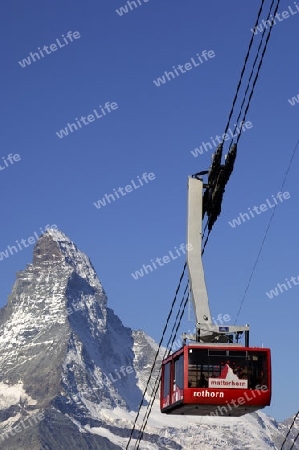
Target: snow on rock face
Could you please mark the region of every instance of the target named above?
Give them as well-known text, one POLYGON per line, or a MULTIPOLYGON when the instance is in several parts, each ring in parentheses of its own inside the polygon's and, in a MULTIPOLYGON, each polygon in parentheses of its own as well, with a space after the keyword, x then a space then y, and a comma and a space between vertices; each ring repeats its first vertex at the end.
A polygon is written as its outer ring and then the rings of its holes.
POLYGON ((36 405, 37 401, 32 399, 31 397, 27 395, 23 388, 23 383, 19 382, 18 384, 11 386, 5 383, 0 383, 0 410, 3 410, 11 406, 16 405, 22 402, 26 402, 31 405, 36 405))
POLYGON ((103 289, 91 262, 87 256, 77 248, 75 244, 62 232, 54 229, 49 229, 38 241, 35 247, 33 259, 33 263, 37 262, 37 260, 44 261, 49 258, 50 261, 56 258, 63 258, 67 264, 74 268, 76 272, 79 276, 87 281, 89 285, 103 292, 103 289))

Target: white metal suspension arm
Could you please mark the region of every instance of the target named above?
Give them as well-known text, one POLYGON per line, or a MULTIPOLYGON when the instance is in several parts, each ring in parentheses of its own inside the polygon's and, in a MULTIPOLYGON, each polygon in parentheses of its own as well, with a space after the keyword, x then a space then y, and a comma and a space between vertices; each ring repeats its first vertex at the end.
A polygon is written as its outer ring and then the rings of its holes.
POLYGON ((202 261, 202 222, 203 200, 203 180, 189 177, 188 182, 188 206, 187 229, 187 258, 187 262, 193 303, 197 323, 201 323, 212 324, 211 314, 210 311, 206 286, 202 261))

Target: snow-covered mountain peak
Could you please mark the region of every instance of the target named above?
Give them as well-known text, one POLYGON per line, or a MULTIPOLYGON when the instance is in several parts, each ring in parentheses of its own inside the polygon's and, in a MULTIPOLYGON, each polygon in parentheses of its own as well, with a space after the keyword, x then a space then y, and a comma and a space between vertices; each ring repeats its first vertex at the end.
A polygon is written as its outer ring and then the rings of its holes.
POLYGON ((39 239, 35 245, 33 257, 33 265, 61 264, 63 260, 68 265, 72 267, 78 275, 89 283, 93 287, 103 292, 102 286, 98 278, 95 270, 90 260, 87 255, 80 251, 74 243, 62 232, 53 228, 47 230, 39 239))

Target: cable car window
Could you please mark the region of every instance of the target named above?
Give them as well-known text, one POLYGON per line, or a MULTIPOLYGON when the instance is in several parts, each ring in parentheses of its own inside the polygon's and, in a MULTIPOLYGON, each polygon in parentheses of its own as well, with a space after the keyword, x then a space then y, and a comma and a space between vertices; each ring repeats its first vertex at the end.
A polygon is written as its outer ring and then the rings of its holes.
POLYGON ((268 386, 268 375, 267 358, 265 352, 257 352, 251 351, 253 352, 249 352, 248 359, 248 369, 250 376, 249 389, 261 389, 261 386, 268 386))
POLYGON ((227 352, 226 350, 209 350, 209 355, 214 356, 212 355, 217 355, 226 356, 227 352))
POLYGON ((166 397, 170 392, 170 372, 171 362, 168 362, 168 363, 164 365, 164 376, 163 393, 163 397, 166 397))
POLYGON ((180 355, 180 357, 176 359, 175 360, 175 384, 181 389, 185 388, 184 387, 184 356, 182 355, 180 355))
MULTIPOLYGON (((205 388, 209 386, 209 379, 212 378, 211 382, 217 387, 217 382, 216 378, 219 378, 219 387, 225 385, 225 378, 237 381, 239 380, 246 381, 242 384, 245 389, 261 389, 262 386, 268 386, 267 357, 267 353, 262 351, 246 351, 232 350, 228 351, 218 350, 225 353, 217 354, 217 349, 213 350, 201 349, 193 349, 188 355, 188 387, 196 388, 205 388)), ((234 387, 233 382, 231 386, 227 383, 227 387, 234 387)))
POLYGON ((230 356, 239 357, 246 357, 247 353, 246 351, 237 351, 233 350, 235 351, 230 351, 228 352, 230 356))

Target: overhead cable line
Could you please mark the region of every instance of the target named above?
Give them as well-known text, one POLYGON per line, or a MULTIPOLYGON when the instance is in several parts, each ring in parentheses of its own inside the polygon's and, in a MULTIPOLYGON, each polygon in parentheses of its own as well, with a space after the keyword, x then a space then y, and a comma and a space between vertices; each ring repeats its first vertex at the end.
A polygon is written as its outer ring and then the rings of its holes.
MULTIPOLYGON (((264 58, 269 40, 271 35, 273 24, 271 24, 265 43, 261 56, 261 57, 256 73, 248 100, 242 121, 243 124, 245 122, 254 91, 256 83, 257 82, 264 58)), ((237 91, 234 100, 233 105, 226 128, 225 134, 227 132, 232 114, 238 91, 243 74, 243 70, 245 70, 245 62, 243 68, 237 91)), ((213 225, 221 210, 221 206, 217 216, 209 227, 209 231, 204 243, 202 253, 203 254, 207 245, 212 228, 213 225)), ((223 142, 219 145, 215 154, 217 158, 219 165, 221 164, 221 160, 224 139, 223 142)), ((278 0, 273 14, 276 14, 281 0, 278 0)), ((242 133, 242 126, 236 142, 237 145, 239 141, 242 133)), ((269 12, 268 17, 270 17, 271 10, 274 2, 274 0, 272 0, 269 12)), ((246 92, 244 97, 245 99, 248 89, 251 78, 248 82, 246 92)), ((248 51, 245 60, 247 62, 249 51, 248 51)), ((264 35, 265 29, 264 31, 261 40, 262 43, 264 35)), ((259 46, 257 56, 258 56, 261 46, 259 46)), ((252 37, 249 47, 251 47, 253 36, 252 37)), ((224 185, 223 187, 223 194, 224 192, 224 185)), ((242 102, 242 108, 244 103, 242 102)))
POLYGON ((166 321, 162 334, 158 347, 154 360, 149 376, 147 382, 138 410, 130 435, 129 440, 127 444, 126 449, 128 449, 130 443, 135 429, 136 425, 145 396, 154 369, 159 353, 168 325, 175 304, 177 299, 177 296, 181 286, 182 280, 184 276, 187 265, 187 263, 185 263, 183 269, 183 271, 180 277, 179 283, 176 290, 174 298, 172 302, 171 308, 166 321))
MULTIPOLYGON (((241 87, 242 81, 246 68, 247 63, 249 58, 249 56, 253 43, 255 36, 253 32, 251 38, 248 48, 247 52, 243 66, 240 77, 237 87, 235 95, 231 109, 227 123, 224 134, 226 134, 229 128, 230 121, 233 114, 234 109, 237 99, 239 91, 241 87)), ((258 25, 259 21, 262 11, 265 0, 262 0, 254 28, 258 25)), ((223 139, 222 144, 224 141, 223 139)))
MULTIPOLYGON (((249 88, 251 80, 253 76, 254 70, 255 67, 259 56, 261 47, 263 43, 264 36, 266 32, 267 28, 264 28, 260 42, 259 46, 258 47, 256 56, 253 64, 252 69, 245 92, 238 116, 236 120, 236 122, 235 127, 233 131, 233 136, 238 126, 242 111, 246 98, 249 88)), ((266 22, 270 19, 271 14, 271 10, 273 6, 274 2, 274 0, 272 0, 272 1, 266 22)), ((233 142, 233 137, 228 147, 230 148, 233 142)), ((241 126, 240 135, 242 132, 242 128, 241 126)), ((245 122, 241 122, 242 126, 245 122)))
MULTIPOLYGON (((299 410, 294 417, 292 422, 290 426, 283 442, 281 446, 280 450, 282 450, 285 443, 289 434, 290 434, 292 427, 293 427, 297 417, 299 414, 299 410)), ((299 434, 298 434, 295 440, 296 440, 299 434)), ((294 442, 295 444, 295 441, 294 442)))
MULTIPOLYGON (((189 298, 189 292, 185 301, 186 292, 189 286, 189 281, 184 290, 177 314, 175 320, 174 324, 172 328, 170 336, 166 345, 166 349, 162 358, 164 361, 170 354, 176 337, 177 331, 180 325, 187 301, 189 298), (177 325, 177 323, 179 317, 179 321, 177 325)), ((148 418, 151 412, 152 406, 156 397, 157 392, 161 379, 161 374, 162 370, 160 366, 160 369, 155 381, 153 389, 150 398, 149 403, 147 407, 141 427, 140 426, 139 436, 136 441, 134 449, 139 447, 136 447, 137 443, 141 441, 143 433, 147 423, 146 417, 148 418)))
MULTIPOLYGON (((238 318, 240 313, 247 293, 252 279, 257 265, 264 246, 271 225, 275 214, 277 205, 274 206, 274 207, 271 215, 266 229, 259 249, 257 256, 252 269, 248 282, 243 295, 236 318, 234 322, 235 325, 238 318)), ((291 167, 296 153, 297 148, 299 144, 299 140, 298 140, 293 150, 287 169, 283 180, 280 188, 281 192, 285 184, 291 167)))
MULTIPOLYGON (((137 441, 137 445, 136 449, 138 450, 139 449, 139 445, 142 439, 149 417, 151 413, 152 409, 155 399, 159 386, 159 383, 158 383, 152 395, 149 410, 147 414, 144 419, 144 423, 141 428, 141 433, 137 441)), ((185 308, 188 302, 189 298, 189 293, 188 291, 184 304, 180 317, 180 318, 175 331, 175 334, 171 343, 171 347, 173 346, 175 338, 179 328, 184 314, 185 308)), ((189 284, 189 283, 188 283, 184 291, 184 296, 186 292, 189 284)))
MULTIPOLYGON (((268 44, 271 34, 273 26, 273 24, 271 24, 268 35, 267 36, 264 48, 262 54, 261 58, 257 71, 253 84, 252 88, 247 105, 244 114, 242 121, 244 123, 250 104, 253 94, 256 83, 259 76, 259 73, 262 66, 263 61, 268 44)), ((278 0, 273 14, 273 18, 277 14, 278 8, 281 0, 278 0)), ((237 143, 238 143, 241 136, 240 132, 237 139, 237 143)), ((273 4, 273 0, 270 9, 271 10, 273 4)))
POLYGON ((299 436, 299 431, 295 438, 291 447, 290 446, 290 450, 292 450, 295 444, 295 443, 299 436))

